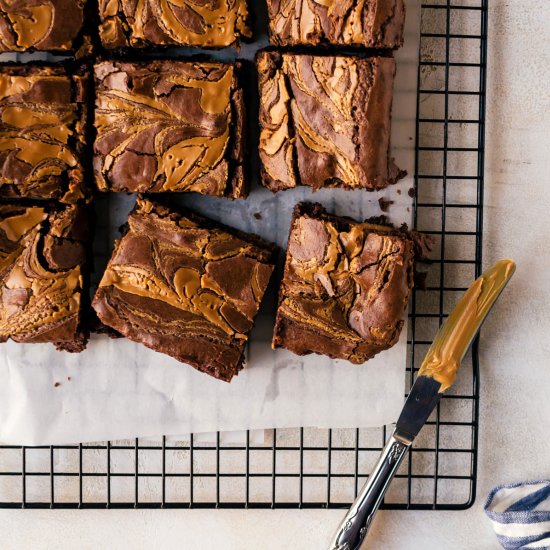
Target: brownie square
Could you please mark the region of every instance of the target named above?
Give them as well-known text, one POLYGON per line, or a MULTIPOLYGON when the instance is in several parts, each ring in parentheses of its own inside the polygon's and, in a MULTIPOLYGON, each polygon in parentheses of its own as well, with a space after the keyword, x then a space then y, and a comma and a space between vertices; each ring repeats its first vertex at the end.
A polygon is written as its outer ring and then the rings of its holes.
POLYGON ((72 53, 82 45, 86 5, 88 0, 10 0, 1 2, 0 13, 0 52, 15 52, 46 51, 62 53, 72 53))
POLYGON ((413 285, 415 245, 410 235, 405 230, 397 230, 392 227, 368 222, 359 223, 349 219, 329 215, 320 205, 303 203, 295 207, 289 238, 284 274, 281 286, 273 342, 273 348, 283 347, 299 355, 318 353, 360 364, 397 342, 404 323, 403 319, 413 285))
POLYGON ((87 333, 83 325, 83 311, 87 301, 87 293, 85 289, 87 249, 89 238, 89 227, 87 210, 80 206, 22 206, 11 204, 0 206, 0 342, 11 340, 26 343, 53 343, 58 350, 80 352, 86 347, 87 333))
POLYGON ((174 61, 153 61, 146 63, 114 62, 102 62, 95 66, 96 96, 95 127, 97 132, 94 148, 94 170, 98 188, 103 191, 144 192, 171 192, 192 191, 208 195, 243 198, 247 195, 243 171, 244 143, 244 114, 242 90, 238 85, 238 65, 174 61))
POLYGON ((394 49, 402 46, 405 15, 405 8, 403 0, 356 0, 325 2, 313 0, 267 0, 270 23, 270 42, 275 45, 284 46, 311 46, 328 45, 362 47, 382 49, 394 49))
POLYGON ((138 199, 137 206, 129 218, 126 232, 116 246, 93 301, 93 306, 101 321, 129 339, 171 356, 221 380, 230 381, 243 367, 245 345, 274 267, 275 248, 252 235, 235 233, 191 213, 172 210, 144 199, 138 199))
POLYGON ((66 69, 59 66, 9 65, 0 67, 0 197, 40 199, 54 199, 66 203, 73 203, 88 198, 83 169, 87 107, 87 92, 88 76, 85 70, 79 68, 71 75, 67 74, 66 69))
POLYGON ((159 46, 193 46, 214 48, 219 47, 238 46, 242 37, 250 38, 252 34, 248 24, 249 18, 247 0, 143 0, 139 2, 135 0, 99 0, 100 23, 100 36, 103 46, 109 49, 129 47, 140 48, 159 46))
POLYGON ((398 180, 403 174, 394 164, 390 156, 391 111, 395 70, 395 60, 389 57, 377 57, 306 55, 263 51, 257 56, 260 96, 260 155, 262 163, 262 184, 273 191, 304 185, 317 189, 324 187, 363 188, 370 190, 381 189, 398 180))

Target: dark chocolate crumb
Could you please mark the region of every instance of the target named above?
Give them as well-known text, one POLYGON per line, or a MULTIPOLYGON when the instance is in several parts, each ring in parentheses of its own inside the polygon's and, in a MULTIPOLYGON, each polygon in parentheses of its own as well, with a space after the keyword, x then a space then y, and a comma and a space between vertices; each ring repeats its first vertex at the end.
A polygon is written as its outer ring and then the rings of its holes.
POLYGON ((419 290, 426 290, 426 286, 427 272, 422 272, 416 271, 414 275, 414 284, 418 291, 419 290))
POLYGON ((69 375, 67 378, 68 381, 71 381, 71 377, 69 375))
POLYGON ((259 220, 262 219, 261 213, 257 212, 253 214, 255 219, 259 220))
POLYGON ((387 225, 389 224, 387 216, 383 215, 379 215, 381 216, 377 216, 371 217, 365 220, 368 223, 379 225, 387 225))
POLYGON ((408 195, 412 198, 414 198, 416 194, 415 190, 412 186, 408 191, 408 195))
POLYGON ((61 385, 60 382, 56 382, 52 385, 57 388, 58 387, 61 385))
POLYGON ((417 231, 413 230, 411 233, 411 238, 413 239, 415 250, 415 256, 420 260, 430 260, 430 255, 435 245, 435 241, 433 237, 417 231))
POLYGON ((396 190, 398 195, 401 195, 402 193, 401 189, 398 189, 396 190))
POLYGON ((378 200, 380 208, 383 212, 387 212, 389 208, 390 205, 394 204, 394 202, 393 200, 389 200, 382 197, 378 200))

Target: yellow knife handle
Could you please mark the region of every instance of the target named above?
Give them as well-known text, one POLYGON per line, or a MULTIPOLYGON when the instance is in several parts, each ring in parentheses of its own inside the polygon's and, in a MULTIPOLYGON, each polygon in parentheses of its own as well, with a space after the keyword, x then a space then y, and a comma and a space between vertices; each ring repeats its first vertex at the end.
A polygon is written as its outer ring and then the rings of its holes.
POLYGON ((486 271, 473 283, 455 307, 438 332, 420 368, 418 375, 433 378, 441 384, 440 392, 443 392, 453 384, 457 371, 464 356, 471 343, 494 303, 512 276, 515 270, 515 263, 511 260, 501 260, 486 271))

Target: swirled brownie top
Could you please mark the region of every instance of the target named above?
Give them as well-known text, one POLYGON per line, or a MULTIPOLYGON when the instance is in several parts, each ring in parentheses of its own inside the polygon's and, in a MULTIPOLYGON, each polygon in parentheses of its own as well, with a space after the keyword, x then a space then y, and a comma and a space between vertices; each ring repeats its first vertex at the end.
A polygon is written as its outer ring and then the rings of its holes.
POLYGON ((391 114, 395 60, 388 57, 337 56, 288 54, 264 51, 258 55, 258 64, 260 95, 260 155, 262 163, 262 184, 274 191, 305 185, 318 189, 324 187, 363 188, 368 190, 381 189, 394 182, 403 175, 395 165, 390 155, 391 114))
POLYGON ((87 109, 87 77, 85 72, 77 71, 69 77, 64 68, 51 66, 14 65, 2 67, 0 71, 0 196, 13 198, 54 199, 69 203, 87 199, 82 162, 85 144, 85 125, 87 109))
POLYGON ((274 267, 274 247, 251 235, 233 233, 191 213, 177 212, 144 199, 139 199, 136 208, 129 218, 126 232, 116 246, 93 301, 93 306, 102 322, 128 338, 171 356, 217 378, 228 381, 243 368, 245 345, 274 267))
POLYGON ((58 349, 76 352, 81 351, 86 345, 87 336, 82 327, 83 287, 83 268, 86 258, 86 248, 89 237, 87 216, 84 207, 75 206, 59 207, 28 207, 3 204, 0 208, 0 342, 4 342, 10 338, 16 342, 39 343, 52 342, 58 349))
POLYGON ((84 24, 86 0, 3 0, 0 4, 0 52, 25 52, 38 50, 65 53, 70 53, 80 46, 84 24))
POLYGON ((284 46, 317 45, 361 46, 366 48, 393 49, 402 46, 405 15, 405 8, 403 0, 268 0, 268 7, 270 23, 270 40, 272 44, 284 46))
POLYGON ((247 0, 99 0, 99 6, 101 22, 100 35, 102 43, 106 48, 166 46, 170 45, 212 47, 224 47, 238 45, 241 37, 251 37, 251 32, 248 23, 247 0))
POLYGON ((285 348, 299 355, 317 353, 348 360, 359 365, 397 342, 404 323, 404 317, 413 283, 414 241, 406 231, 367 222, 360 223, 330 215, 319 205, 303 203, 296 206, 290 232, 283 280, 281 284, 273 346, 285 348))
POLYGON ((192 191, 204 194, 237 198, 247 196, 243 174, 244 123, 242 90, 238 87, 237 78, 238 65, 173 61, 153 61, 146 63, 106 62, 95 65, 96 95, 95 124, 97 135, 94 147, 94 170, 99 190, 138 192, 161 192, 192 191))

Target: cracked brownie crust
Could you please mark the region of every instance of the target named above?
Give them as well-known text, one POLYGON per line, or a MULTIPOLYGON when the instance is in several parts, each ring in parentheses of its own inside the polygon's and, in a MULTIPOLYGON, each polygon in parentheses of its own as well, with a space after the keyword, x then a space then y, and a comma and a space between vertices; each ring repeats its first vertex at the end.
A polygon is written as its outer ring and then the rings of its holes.
POLYGON ((173 61, 152 61, 148 63, 103 62, 95 66, 96 96, 95 126, 97 135, 94 146, 94 171, 98 188, 103 191, 152 192, 171 192, 192 191, 208 195, 244 198, 247 194, 243 171, 244 143, 244 114, 242 90, 238 85, 238 65, 173 61))
POLYGON ((262 184, 274 192, 304 184, 315 189, 325 187, 361 188, 372 190, 384 188, 404 175, 395 165, 390 156, 391 113, 395 62, 393 58, 379 57, 300 55, 263 51, 257 57, 260 94, 260 156, 262 163, 262 184))
POLYGON ((136 208, 129 218, 127 231, 117 245, 93 301, 93 306, 102 322, 128 338, 171 356, 221 380, 230 381, 243 367, 245 345, 274 267, 275 248, 251 235, 231 233, 198 216, 173 211, 144 199, 139 199, 136 208))
POLYGON ((80 41, 84 23, 86 0, 1 0, 0 5, 0 52, 25 52, 37 50, 64 53, 69 53, 75 49, 80 41))
POLYGON ((78 352, 85 348, 88 335, 82 326, 82 310, 85 299, 83 269, 87 255, 86 249, 89 239, 87 214, 83 207, 71 206, 54 208, 1 205, 0 210, 0 343, 11 339, 17 342, 36 343, 52 342, 59 350, 78 352))
POLYGON ((382 49, 394 49, 402 46, 405 15, 405 8, 403 0, 341 0, 329 2, 322 0, 268 0, 268 9, 270 21, 270 40, 273 45, 284 46, 315 46, 322 45, 359 46, 382 49))
POLYGON ((101 22, 100 29, 100 38, 105 48, 166 46, 171 45, 188 46, 219 47, 238 46, 242 37, 251 37, 251 31, 248 24, 249 14, 246 0, 99 0, 99 6, 101 22))
POLYGON ((299 355, 318 353, 360 364, 397 342, 404 323, 403 319, 413 285, 415 244, 408 232, 388 226, 366 222, 360 223, 330 215, 318 204, 301 203, 295 207, 288 244, 284 275, 280 290, 279 303, 273 341, 273 348, 283 347, 299 355))
POLYGON ((73 203, 88 198, 82 164, 85 155, 88 75, 85 70, 78 70, 70 77, 62 66, 9 65, 1 68, 0 78, 0 197, 43 199, 55 199, 65 203, 73 203))

